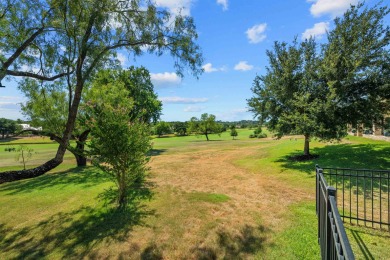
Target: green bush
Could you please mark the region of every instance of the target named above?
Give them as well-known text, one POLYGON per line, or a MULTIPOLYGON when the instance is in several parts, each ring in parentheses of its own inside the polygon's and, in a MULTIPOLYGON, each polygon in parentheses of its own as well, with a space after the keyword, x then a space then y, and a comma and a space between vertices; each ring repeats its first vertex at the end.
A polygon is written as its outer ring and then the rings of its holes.
POLYGON ((267 136, 267 134, 263 133, 261 133, 257 135, 257 138, 266 138, 267 136))
POLYGON ((257 127, 254 131, 254 134, 257 135, 261 133, 262 133, 262 131, 261 127, 257 127))

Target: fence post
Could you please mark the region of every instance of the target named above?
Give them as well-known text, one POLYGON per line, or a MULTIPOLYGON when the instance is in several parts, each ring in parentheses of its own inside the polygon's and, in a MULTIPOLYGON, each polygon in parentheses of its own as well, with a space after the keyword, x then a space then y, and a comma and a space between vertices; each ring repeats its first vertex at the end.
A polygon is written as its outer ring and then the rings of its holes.
POLYGON ((326 215, 324 216, 326 219, 325 223, 326 227, 325 226, 326 238, 326 244, 325 246, 326 250, 325 255, 325 259, 330 259, 330 254, 332 245, 331 242, 333 237, 330 219, 328 215, 329 212, 331 212, 331 207, 330 203, 329 196, 334 196, 332 197, 336 198, 336 189, 333 187, 330 186, 326 188, 326 215))
POLYGON ((318 239, 318 243, 320 243, 320 223, 321 223, 320 219, 321 219, 319 206, 320 202, 320 190, 319 173, 323 170, 319 168, 318 164, 316 164, 316 200, 316 211, 318 223, 317 224, 318 236, 317 234, 318 239))

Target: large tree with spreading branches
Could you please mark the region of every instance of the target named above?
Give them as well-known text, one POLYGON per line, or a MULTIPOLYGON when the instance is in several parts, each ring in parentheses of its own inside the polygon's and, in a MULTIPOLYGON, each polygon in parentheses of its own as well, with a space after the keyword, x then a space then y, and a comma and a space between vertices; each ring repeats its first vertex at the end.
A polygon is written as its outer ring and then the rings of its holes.
POLYGON ((147 0, 57 0, 48 1, 40 0, 32 1, 2 1, 0 8, 0 23, 5 30, 1 32, 0 54, 1 66, 0 80, 7 76, 20 76, 34 78, 41 81, 43 87, 54 85, 45 83, 55 79, 65 81, 68 98, 66 124, 60 140, 60 144, 55 157, 39 167, 21 172, 8 172, 0 174, 0 182, 38 176, 57 166, 61 163, 73 132, 84 87, 98 70, 110 66, 118 51, 122 50, 135 56, 141 55, 144 51, 161 55, 169 53, 174 57, 174 65, 178 74, 183 76, 184 68, 189 68, 193 75, 197 76, 201 73, 202 55, 199 47, 195 42, 197 35, 193 19, 179 14, 174 16, 166 10, 156 6, 154 2, 147 0))

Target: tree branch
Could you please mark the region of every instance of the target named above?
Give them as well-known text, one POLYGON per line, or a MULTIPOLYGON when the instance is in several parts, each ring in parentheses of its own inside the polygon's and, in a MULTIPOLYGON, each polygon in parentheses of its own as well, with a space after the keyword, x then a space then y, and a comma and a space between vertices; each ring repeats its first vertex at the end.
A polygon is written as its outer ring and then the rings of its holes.
MULTIPOLYGON (((6 70, 6 75, 9 75, 19 77, 27 77, 34 78, 40 80, 49 81, 53 81, 64 76, 68 75, 73 73, 73 70, 68 73, 67 72, 61 73, 51 77, 48 77, 43 75, 35 74, 37 73, 18 71, 6 70)), ((1 80, 1 76, 0 74, 0 78, 1 80)))

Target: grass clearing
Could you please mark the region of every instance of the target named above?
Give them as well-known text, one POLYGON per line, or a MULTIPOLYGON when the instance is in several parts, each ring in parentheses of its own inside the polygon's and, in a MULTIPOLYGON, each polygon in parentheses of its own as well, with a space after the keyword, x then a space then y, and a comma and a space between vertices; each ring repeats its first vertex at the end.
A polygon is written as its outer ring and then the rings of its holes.
POLYGON ((208 193, 198 192, 194 192, 187 195, 190 201, 198 201, 213 203, 222 203, 227 201, 231 199, 227 195, 221 194, 208 193))
MULTIPOLYGON (((238 259, 242 258, 261 259, 319 259, 319 248, 317 242, 317 221, 315 213, 315 180, 314 165, 356 167, 366 164, 366 168, 390 168, 390 152, 388 143, 352 137, 339 144, 311 143, 312 152, 321 155, 317 160, 302 162, 287 161, 286 157, 303 150, 303 138, 285 138, 281 140, 263 139, 248 139, 253 130, 238 129, 238 140, 233 140, 228 132, 210 137, 214 141, 206 142, 202 136, 155 138, 151 161, 151 180, 155 183, 154 198, 141 204, 127 212, 114 212, 97 197, 106 189, 113 185, 106 176, 93 167, 81 169, 75 168, 74 158, 69 153, 63 164, 50 173, 37 178, 0 185, 0 259, 24 258, 29 259, 78 259, 82 258, 99 259, 162 259, 238 259)), ((357 256, 371 255, 377 258, 390 259, 388 248, 390 244, 387 233, 362 231, 351 226, 351 231, 347 231, 357 256), (365 241, 365 246, 359 246, 360 239, 355 239, 356 235, 365 241)), ((45 160, 55 153, 57 147, 55 143, 40 144, 36 142, 31 147, 48 153, 38 153, 36 159, 45 160)), ((4 149, 0 149, 0 170, 21 166, 10 158, 3 160, 5 154, 4 149)))

